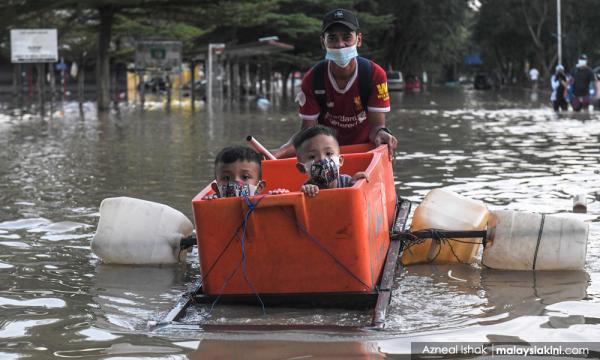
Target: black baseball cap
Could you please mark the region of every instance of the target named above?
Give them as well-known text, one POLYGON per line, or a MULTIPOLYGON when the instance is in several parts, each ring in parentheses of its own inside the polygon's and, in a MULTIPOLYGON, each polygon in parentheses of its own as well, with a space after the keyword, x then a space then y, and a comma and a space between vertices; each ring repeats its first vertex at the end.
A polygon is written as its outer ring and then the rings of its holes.
POLYGON ((324 16, 322 26, 322 33, 326 32, 327 29, 332 25, 338 23, 346 26, 352 30, 352 31, 356 31, 359 27, 358 19, 356 17, 351 11, 344 9, 336 9, 329 12, 324 16))

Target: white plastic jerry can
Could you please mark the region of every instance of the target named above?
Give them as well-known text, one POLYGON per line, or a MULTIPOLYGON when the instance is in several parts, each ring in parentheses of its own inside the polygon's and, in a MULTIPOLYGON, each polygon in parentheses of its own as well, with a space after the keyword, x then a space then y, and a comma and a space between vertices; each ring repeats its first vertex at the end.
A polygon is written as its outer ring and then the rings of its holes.
POLYGON ((193 226, 190 220, 182 213, 166 205, 134 198, 125 197, 105 198, 100 205, 100 220, 91 244, 93 252, 106 263, 125 264, 169 264, 178 262, 180 253, 180 243, 181 239, 192 234, 193 226))
POLYGON ((510 211, 492 211, 490 222, 490 236, 482 256, 482 264, 490 268, 512 270, 580 270, 584 268, 587 247, 588 229, 588 224, 578 219, 562 217, 558 215, 547 215, 510 211))
MULTIPOLYGON (((483 202, 467 198, 444 188, 431 190, 415 211, 410 229, 411 232, 429 229, 456 231, 486 230, 489 212, 483 202)), ((444 239, 440 241, 429 238, 409 244, 403 251, 401 262, 404 265, 420 263, 434 263, 438 264, 449 263, 472 263, 482 241, 481 238, 444 239)))

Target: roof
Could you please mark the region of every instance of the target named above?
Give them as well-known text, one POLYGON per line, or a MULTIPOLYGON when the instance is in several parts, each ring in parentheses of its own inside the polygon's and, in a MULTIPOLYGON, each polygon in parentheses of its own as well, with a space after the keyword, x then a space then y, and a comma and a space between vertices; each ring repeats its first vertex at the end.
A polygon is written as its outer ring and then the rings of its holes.
MULTIPOLYGON (((293 50, 295 46, 275 40, 268 40, 266 41, 258 41, 249 43, 234 45, 226 45, 224 55, 228 57, 234 57, 241 58, 265 55, 293 50)), ((203 48, 201 53, 194 56, 194 60, 201 60, 205 58, 208 46, 203 48)))

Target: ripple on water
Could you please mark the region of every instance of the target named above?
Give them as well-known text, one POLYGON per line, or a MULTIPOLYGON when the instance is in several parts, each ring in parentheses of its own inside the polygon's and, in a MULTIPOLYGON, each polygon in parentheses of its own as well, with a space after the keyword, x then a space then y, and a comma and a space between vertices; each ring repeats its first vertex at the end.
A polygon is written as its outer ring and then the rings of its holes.
POLYGON ((23 242, 7 241, 0 241, 0 245, 14 248, 27 249, 31 248, 32 246, 23 242))
POLYGON ((78 229, 87 228, 91 227, 91 225, 76 222, 68 221, 64 221, 62 222, 53 223, 47 224, 41 224, 45 226, 34 227, 29 229, 28 232, 37 233, 45 232, 46 233, 61 233, 74 231, 78 229))
POLYGON ((93 327, 92 327, 79 331, 78 333, 86 337, 86 340, 91 341, 111 341, 120 338, 121 336, 112 334, 113 333, 100 329, 93 327))
POLYGON ((62 308, 66 307, 66 303, 64 300, 53 298, 38 298, 26 300, 20 300, 3 297, 0 297, 0 306, 26 307, 31 307, 54 308, 62 308))
POLYGON ((7 263, 5 263, 0 261, 0 269, 7 269, 12 268, 15 266, 7 263))
POLYGON ((42 319, 38 320, 11 321, 4 323, 0 329, 0 338, 17 338, 26 336, 31 333, 31 329, 37 327, 46 325, 54 323, 59 321, 59 319, 42 319))
POLYGON ((62 234, 58 235, 54 234, 46 234, 41 237, 41 239, 51 241, 59 241, 76 240, 90 238, 94 235, 92 234, 62 234))
MULTIPOLYGON (((54 353, 57 356, 71 358, 106 358, 106 356, 114 356, 123 355, 129 358, 135 354, 145 354, 144 358, 156 358, 155 354, 175 354, 181 351, 177 348, 171 347, 147 345, 143 346, 137 345, 133 345, 129 343, 118 343, 105 348, 96 347, 87 349, 62 351, 58 351, 54 353), (153 354, 150 356, 147 354, 153 354)), ((178 359, 184 359, 187 357, 174 355, 168 358, 178 359)))
POLYGON ((28 218, 26 219, 21 219, 10 221, 0 222, 0 229, 13 230, 32 229, 44 225, 51 223, 48 219, 42 218, 28 218))

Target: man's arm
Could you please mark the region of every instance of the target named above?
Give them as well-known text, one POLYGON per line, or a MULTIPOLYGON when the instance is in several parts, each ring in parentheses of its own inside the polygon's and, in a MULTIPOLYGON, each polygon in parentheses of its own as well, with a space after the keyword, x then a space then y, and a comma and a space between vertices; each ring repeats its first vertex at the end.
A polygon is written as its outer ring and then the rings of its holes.
MULTIPOLYGON (((298 133, 294 133, 289 140, 277 149, 273 151, 271 151, 274 156, 279 159, 282 158, 291 157, 295 155, 295 150, 293 144, 293 138, 298 133)), ((303 120, 300 131, 317 125, 317 120, 303 120)))
POLYGON ((368 119, 370 127, 369 138, 372 143, 376 146, 383 144, 388 144, 388 151, 390 160, 393 160, 395 151, 397 144, 397 139, 391 134, 384 130, 385 128, 385 112, 374 112, 372 111, 368 113, 368 119))

